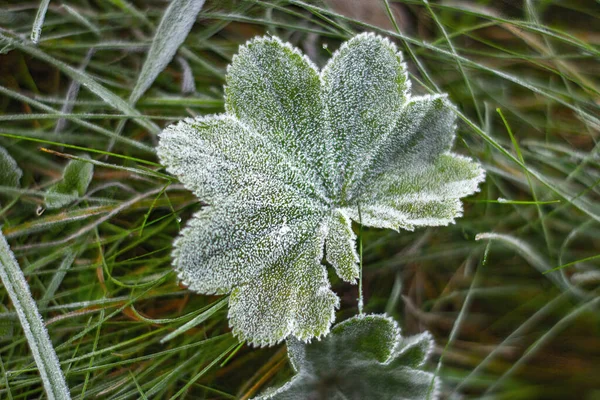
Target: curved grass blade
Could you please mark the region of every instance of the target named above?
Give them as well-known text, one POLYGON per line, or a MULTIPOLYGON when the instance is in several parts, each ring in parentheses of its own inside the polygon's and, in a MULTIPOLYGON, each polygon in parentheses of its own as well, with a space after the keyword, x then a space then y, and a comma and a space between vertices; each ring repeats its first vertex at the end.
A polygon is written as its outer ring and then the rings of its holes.
POLYGON ((579 298, 583 297, 580 291, 571 284, 565 276, 558 273, 556 271, 552 272, 552 268, 550 265, 549 261, 530 245, 524 241, 509 235, 490 232, 485 233, 480 233, 476 236, 476 240, 497 240, 514 249, 531 265, 538 270, 541 274, 546 276, 559 288, 563 291, 566 292, 570 291, 579 298))
POLYGON ((220 309, 227 303, 229 299, 228 297, 224 297, 224 298, 217 302, 210 308, 175 330, 164 337, 159 342, 163 343, 170 340, 196 326, 205 321, 220 309))
POLYGON ((55 351, 53 347, 37 307, 31 295, 29 287, 19 266, 3 234, 0 234, 0 277, 16 311, 41 376, 46 395, 51 400, 65 400, 70 399, 70 394, 55 351))
POLYGON ((165 12, 161 21, 156 31, 153 41, 135 86, 130 96, 129 100, 130 104, 135 104, 144 93, 152 84, 160 72, 167 66, 174 56, 177 50, 189 33, 196 19, 196 17, 204 5, 204 0, 197 0, 193 1, 185 0, 173 0, 165 12))
MULTIPOLYGON (((150 153, 154 153, 154 148, 143 143, 130 138, 118 136, 113 132, 84 120, 77 118, 69 119, 76 124, 90 130, 101 134, 112 139, 112 140, 127 144, 133 147, 150 153)), ((47 113, 60 114, 59 110, 53 108, 22 94, 0 85, 0 94, 4 95, 32 106, 47 112, 47 113)), ((21 131, 27 134, 32 134, 31 132, 25 131, 21 131)), ((63 146, 66 144, 60 144, 63 146)))
POLYGON ((53 57, 34 46, 22 40, 6 35, 6 31, 0 32, 0 43, 4 43, 14 47, 34 57, 50 64, 61 71, 72 79, 78 81, 103 100, 109 105, 125 114, 142 117, 134 120, 138 124, 152 133, 158 134, 161 130, 158 126, 146 118, 127 102, 99 83, 86 73, 63 62, 53 57))
POLYGON ((68 271, 74 263, 76 256, 76 252, 72 250, 67 250, 66 255, 57 271, 55 273, 42 298, 39 303, 42 309, 46 308, 64 279, 68 271))
POLYGON ((585 302, 575 308, 544 333, 532 344, 528 348, 524 354, 501 376, 491 385, 487 389, 483 396, 484 397, 492 393, 502 386, 507 379, 513 375, 515 371, 530 359, 534 354, 538 352, 553 338, 557 336, 560 332, 564 330, 575 320, 583 314, 589 311, 593 313, 598 312, 597 307, 600 302, 600 298, 593 298, 585 302))
MULTIPOLYGON (((68 114, 72 112, 76 99, 78 95, 81 84, 82 83, 76 80, 72 80, 66 95, 66 99, 61 109, 61 114, 68 114)), ((84 71, 86 68, 95 52, 94 48, 88 49, 88 51, 86 56, 82 62, 80 66, 80 70, 84 71)), ((67 122, 65 118, 61 118, 56 122, 54 133, 59 133, 65 129, 67 122)))
POLYGON ((31 35, 31 39, 33 43, 38 43, 41 35, 42 28, 50 1, 51 0, 41 0, 40 5, 33 24, 31 35))

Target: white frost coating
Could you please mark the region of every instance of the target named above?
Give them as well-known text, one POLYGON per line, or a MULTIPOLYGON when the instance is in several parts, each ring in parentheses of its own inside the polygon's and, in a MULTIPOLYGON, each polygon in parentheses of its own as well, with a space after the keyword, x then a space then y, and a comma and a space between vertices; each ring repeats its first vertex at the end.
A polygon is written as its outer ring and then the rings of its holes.
POLYGON ((403 338, 399 341, 399 345, 395 351, 396 357, 405 360, 406 364, 410 364, 412 366, 418 368, 423 367, 433 352, 435 345, 432 334, 427 331, 414 336, 403 338))
POLYGON ((203 201, 209 204, 193 217, 174 244, 174 264, 180 278, 191 290, 208 294, 230 294, 230 323, 236 335, 256 345, 273 345, 291 335, 305 341, 328 333, 339 300, 331 290, 322 261, 323 254, 341 278, 354 283, 359 273, 355 241, 351 220, 358 221, 359 203, 363 225, 395 229, 411 229, 425 225, 447 225, 462 214, 461 198, 476 191, 485 174, 477 163, 451 152, 456 120, 445 95, 410 97, 410 86, 401 55, 390 41, 372 34, 360 34, 338 49, 322 72, 296 48, 276 38, 256 38, 241 47, 228 69, 225 104, 226 114, 187 119, 163 130, 157 152, 162 163, 203 201))
POLYGON ((284 215, 283 222, 280 229, 279 230, 279 237, 281 238, 291 231, 291 229, 287 223, 287 219, 284 215))
POLYGON ((342 45, 334 54, 321 73, 325 123, 329 148, 334 160, 333 181, 337 196, 344 200, 348 199, 350 191, 361 182, 371 156, 371 152, 379 150, 380 141, 389 134, 407 97, 410 86, 401 54, 390 41, 370 33, 356 36, 342 45))
POLYGON ((393 319, 384 315, 359 315, 336 325, 328 336, 322 340, 308 345, 293 339, 288 340, 287 345, 289 358, 296 374, 291 380, 278 389, 269 389, 255 400, 273 399, 280 400, 297 400, 322 399, 348 400, 377 399, 434 400, 439 397, 439 380, 431 373, 422 370, 434 346, 433 337, 427 332, 413 337, 405 338, 401 336, 400 328, 393 319))
MULTIPOLYGON (((380 175, 370 187, 371 191, 363 194, 360 199, 363 224, 375 227, 412 230, 417 226, 434 226, 447 225, 454 222, 455 218, 462 216, 462 205, 459 199, 478 191, 478 184, 483 181, 485 177, 484 171, 469 159, 465 157, 449 153, 442 153, 431 163, 417 166, 416 162, 408 166, 393 167, 380 175)), ((353 220, 359 221, 358 209, 349 207, 348 212, 353 220)))
POLYGON ((30 36, 31 40, 34 44, 38 43, 41 35, 42 29, 49 4, 51 0, 41 0, 32 28, 32 31, 30 36))
POLYGON ((22 176, 22 171, 19 167, 16 162, 8 152, 0 145, 0 186, 16 187, 20 186, 20 180, 22 176))
POLYGON ((233 57, 232 62, 227 71, 225 94, 225 107, 228 113, 246 123, 250 129, 261 133, 268 140, 280 146, 280 151, 295 161, 301 169, 305 180, 313 183, 316 189, 331 199, 333 194, 327 191, 331 185, 326 185, 324 176, 332 167, 332 160, 327 151, 327 133, 323 126, 320 77, 317 67, 297 49, 277 38, 255 38, 240 48, 239 53, 233 57))
POLYGON ((130 96, 129 102, 134 105, 152 84, 158 75, 171 61, 180 46, 184 41, 192 28, 197 16, 204 4, 204 0, 172 0, 164 14, 154 36, 153 41, 135 86, 130 96))
MULTIPOLYGON (((81 197, 85 194, 93 176, 94 166, 92 163, 82 160, 73 159, 68 162, 63 171, 62 180, 50 187, 47 191, 45 197, 45 204, 48 209, 55 209, 63 207, 71 203, 81 197)), ((89 159, 87 155, 82 158, 89 159)))
POLYGON ((359 265, 358 267, 359 257, 356 248, 356 237, 352 230, 350 218, 343 209, 337 209, 331 218, 328 226, 329 230, 326 240, 326 259, 334 268, 339 276, 346 281, 354 283, 359 276, 359 265))
POLYGON ((231 292, 229 318, 234 334, 241 339, 260 346, 273 345, 290 335, 307 342, 312 338, 327 335, 335 317, 334 310, 339 307, 339 299, 330 289, 326 271, 320 263, 323 245, 322 238, 308 237, 286 252, 282 252, 269 268, 265 268, 251 281, 237 287, 231 292))
POLYGON ((181 90, 182 94, 186 94, 195 93, 196 89, 195 83, 192 70, 189 64, 185 58, 181 57, 177 57, 177 61, 182 69, 181 90))
POLYGON ((57 357, 38 309, 31 295, 29 287, 21 270, 3 234, 0 231, 0 278, 16 311, 40 374, 47 397, 51 400, 65 400, 70 399, 70 394, 57 357))

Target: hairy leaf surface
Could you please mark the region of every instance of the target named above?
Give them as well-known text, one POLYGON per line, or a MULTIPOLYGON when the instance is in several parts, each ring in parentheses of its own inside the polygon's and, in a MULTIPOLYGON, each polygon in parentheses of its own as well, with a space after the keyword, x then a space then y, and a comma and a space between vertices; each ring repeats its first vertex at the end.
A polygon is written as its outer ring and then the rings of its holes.
POLYGON ((19 167, 16 162, 12 157, 6 150, 5 148, 0 146, 0 185, 4 186, 17 187, 20 185, 20 180, 22 176, 22 171, 19 167))
POLYGON ((326 399, 338 400, 365 399, 399 399, 412 400, 437 399, 438 382, 434 374, 421 370, 434 346, 432 337, 428 332, 407 338, 401 336, 399 327, 393 319, 382 315, 359 315, 336 325, 328 336, 321 341, 305 344, 295 339, 288 340, 288 354, 296 375, 279 389, 269 390, 257 399, 293 400, 326 399))
POLYGON ((93 175, 93 164, 82 160, 72 160, 64 167, 62 180, 50 187, 46 193, 45 201, 47 209, 55 209, 60 208, 69 204, 85 194, 93 175))
POLYGON ((326 260, 343 280, 354 283, 360 274, 352 221, 375 227, 410 230, 418 226, 448 225, 463 212, 459 199, 476 191, 485 174, 477 163, 449 152, 455 133, 455 118, 445 96, 412 97, 403 58, 391 41, 372 34, 360 34, 344 44, 321 71, 298 50, 274 37, 256 38, 240 48, 227 72, 225 114, 184 120, 163 130, 157 152, 162 163, 204 202, 210 204, 197 213, 175 242, 174 262, 180 278, 193 291, 210 294, 230 293, 229 318, 236 335, 256 345, 273 345, 291 335, 305 341, 328 333, 339 300, 330 287, 322 260, 326 260))

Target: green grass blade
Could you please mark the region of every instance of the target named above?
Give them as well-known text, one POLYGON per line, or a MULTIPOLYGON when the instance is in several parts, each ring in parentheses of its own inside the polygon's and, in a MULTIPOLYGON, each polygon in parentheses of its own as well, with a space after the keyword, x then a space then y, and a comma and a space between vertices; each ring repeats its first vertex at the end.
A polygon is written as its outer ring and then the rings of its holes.
POLYGON ((51 400, 65 400, 70 399, 70 394, 55 351, 53 347, 35 302, 32 298, 28 284, 3 234, 0 234, 0 278, 15 308, 39 371, 47 397, 51 400))
POLYGON ((514 249, 526 260, 542 274, 546 276, 558 287, 563 291, 567 291, 571 289, 571 285, 569 281, 561 275, 554 273, 550 273, 551 269, 550 264, 541 254, 526 242, 510 235, 494 233, 490 232, 491 233, 481 233, 476 236, 476 240, 497 240, 506 245, 514 249))
POLYGON ((33 25, 31 35, 31 41, 34 43, 38 43, 40 38, 46 14, 50 1, 51 0, 41 0, 33 25))
POLYGON ((170 63, 178 49, 189 33, 195 21, 197 16, 204 4, 204 0, 196 0, 192 1, 184 0, 173 0, 169 5, 156 31, 145 61, 135 86, 130 96, 129 102, 134 105, 152 84, 160 72, 170 63))
MULTIPOLYGON (((73 79, 78 81, 103 100, 110 106, 126 114, 143 117, 134 107, 99 83, 86 73, 67 64, 51 56, 47 53, 19 39, 11 37, 4 33, 0 33, 0 43, 4 42, 6 44, 13 46, 30 55, 46 62, 54 66, 73 79)), ((157 135, 161 130, 157 125, 145 118, 134 119, 139 125, 157 135)))
POLYGON ((71 267, 76 257, 76 253, 72 250, 68 250, 66 255, 58 269, 55 273, 42 298, 39 303, 40 308, 42 309, 46 308, 48 304, 55 295, 60 285, 64 279, 68 271, 71 267))
POLYGON ((597 312, 597 307, 600 302, 600 298, 594 298, 580 305, 570 312, 547 331, 529 347, 523 356, 516 362, 500 377, 487 389, 484 395, 491 393, 503 384, 506 379, 515 373, 518 369, 547 343, 547 342, 569 326, 575 319, 586 312, 597 312))
MULTIPOLYGON (((125 138, 117 135, 113 132, 99 126, 77 118, 72 120, 72 121, 81 126, 90 130, 111 138, 116 141, 126 143, 135 148, 141 149, 152 154, 155 151, 154 148, 138 141, 129 138, 125 138)), ((42 103, 16 92, 0 85, 0 93, 38 108, 51 113, 60 114, 59 111, 42 103)))
POLYGON ((176 337, 192 328, 205 321, 220 309, 227 304, 228 298, 229 297, 225 297, 217 302, 210 308, 183 325, 160 340, 162 344, 176 337))

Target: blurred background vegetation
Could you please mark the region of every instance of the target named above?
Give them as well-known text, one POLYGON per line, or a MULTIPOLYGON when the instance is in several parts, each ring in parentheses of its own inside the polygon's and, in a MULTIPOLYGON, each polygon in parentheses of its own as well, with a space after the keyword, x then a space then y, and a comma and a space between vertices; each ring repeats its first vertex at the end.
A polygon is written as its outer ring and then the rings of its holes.
MULTIPOLYGON (((460 115, 456 151, 479 159, 489 174, 481 192, 465 200, 465 215, 454 225, 411 232, 363 230, 365 311, 390 314, 399 321, 405 335, 430 330, 438 343, 430 368, 443 378, 443 399, 600 399, 600 187, 600 112, 600 3, 595 0, 513 0, 429 1, 423 0, 207 1, 177 55, 138 101, 127 101, 137 82, 157 28, 169 2, 157 0, 50 0, 38 44, 29 40, 40 1, 0 1, 0 141, 24 172, 19 188, 0 187, 0 225, 20 263, 46 323, 74 398, 134 398, 247 399, 292 375, 284 345, 259 349, 239 345, 229 332, 225 308, 218 297, 197 295, 178 285, 170 264, 171 241, 201 203, 157 166, 154 147, 161 128, 184 117, 222 112, 225 69, 239 45, 255 35, 272 34, 295 44, 321 67, 340 43, 360 31, 374 31, 392 38, 404 53, 416 93, 448 92, 460 115), (45 191, 61 179, 64 166, 74 156, 95 164, 88 192, 66 207, 45 209, 45 191), (160 339, 182 327, 179 334, 162 344, 160 339)), ((39 376, 8 295, 0 288, 0 398, 25 399, 45 397, 39 376)), ((357 290, 330 275, 342 302, 337 321, 356 315, 357 290)))

